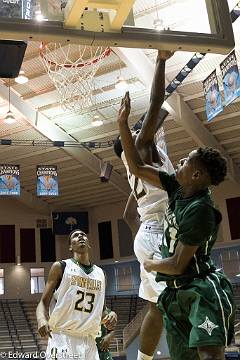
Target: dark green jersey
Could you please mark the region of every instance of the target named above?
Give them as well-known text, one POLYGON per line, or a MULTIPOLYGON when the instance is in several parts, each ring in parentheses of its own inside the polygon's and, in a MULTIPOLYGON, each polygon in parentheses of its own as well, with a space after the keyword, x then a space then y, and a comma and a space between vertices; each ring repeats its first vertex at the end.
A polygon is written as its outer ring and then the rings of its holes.
POLYGON ((100 360, 112 360, 112 358, 111 354, 109 350, 107 351, 102 351, 100 348, 100 343, 103 337, 108 334, 109 331, 108 330, 104 325, 105 324, 101 324, 101 329, 96 339, 95 338, 98 351, 99 357, 100 360))
POLYGON ((222 218, 220 212, 215 209, 208 190, 204 190, 193 196, 188 198, 183 198, 180 186, 176 180, 175 175, 168 175, 167 173, 159 172, 161 184, 168 194, 169 200, 165 215, 164 230, 164 237, 161 250, 163 258, 170 257, 174 254, 177 244, 180 240, 184 244, 192 246, 199 246, 197 251, 183 274, 179 275, 175 275, 157 274, 156 281, 162 281, 177 280, 181 283, 197 277, 203 276, 214 268, 210 256, 211 249, 216 240, 218 228, 222 218))
POLYGON ((101 329, 97 337, 96 338, 96 342, 98 349, 99 347, 99 345, 102 339, 106 334, 107 336, 108 331, 106 327, 105 328, 104 324, 101 324, 101 329))

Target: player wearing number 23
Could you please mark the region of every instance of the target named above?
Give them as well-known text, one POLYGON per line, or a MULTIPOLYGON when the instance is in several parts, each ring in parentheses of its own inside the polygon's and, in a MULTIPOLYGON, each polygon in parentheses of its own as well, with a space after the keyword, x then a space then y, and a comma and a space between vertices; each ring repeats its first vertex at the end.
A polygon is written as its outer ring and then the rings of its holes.
MULTIPOLYGON (((82 360, 98 360, 99 358, 95 340, 100 328, 104 306, 105 292, 105 277, 102 269, 97 266, 90 263, 88 251, 90 246, 86 234, 80 230, 75 230, 69 235, 70 249, 73 253, 73 258, 54 263, 51 268, 46 286, 36 312, 38 323, 38 328, 40 335, 49 337, 46 357, 57 358, 63 356, 77 356, 82 360)), ((108 325, 105 318, 104 325, 108 325)))

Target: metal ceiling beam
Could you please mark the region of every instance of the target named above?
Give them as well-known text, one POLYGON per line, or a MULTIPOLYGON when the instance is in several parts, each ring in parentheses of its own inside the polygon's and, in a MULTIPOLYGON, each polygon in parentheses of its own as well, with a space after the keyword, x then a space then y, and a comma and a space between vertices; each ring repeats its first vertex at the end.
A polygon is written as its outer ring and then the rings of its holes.
MULTIPOLYGON (((24 115, 29 123, 37 130, 47 138, 52 141, 74 141, 72 137, 42 114, 35 110, 31 105, 24 101, 12 91, 11 94, 11 101, 13 106, 24 115)), ((63 151, 70 156, 78 161, 92 171, 96 176, 100 176, 100 159, 98 158, 88 150, 84 148, 66 148, 62 147, 63 151)), ((109 183, 110 182, 116 189, 125 195, 128 195, 130 189, 127 180, 125 179, 115 171, 113 169, 109 183)), ((8 99, 8 88, 4 85, 0 83, 0 95, 6 99, 8 99)))
MULTIPOLYGON (((173 117, 176 122, 184 128, 184 129, 199 146, 208 146, 218 148, 228 161, 229 173, 230 179, 235 182, 240 183, 240 170, 233 162, 232 158, 228 155, 223 147, 212 134, 207 129, 198 118, 191 109, 184 101, 180 95, 173 93, 165 103, 167 109, 173 117)), ((115 51, 126 64, 131 67, 140 79, 144 82, 147 87, 151 86, 154 69, 154 65, 148 58, 142 50, 122 48, 115 49, 115 51)))

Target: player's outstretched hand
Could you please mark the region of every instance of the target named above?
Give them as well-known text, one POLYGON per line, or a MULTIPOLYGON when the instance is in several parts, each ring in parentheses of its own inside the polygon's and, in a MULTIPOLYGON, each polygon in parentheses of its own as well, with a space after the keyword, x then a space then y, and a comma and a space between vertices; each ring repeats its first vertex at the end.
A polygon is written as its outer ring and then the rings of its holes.
POLYGON ((121 104, 118 115, 118 119, 117 119, 119 124, 127 122, 130 113, 131 107, 131 103, 130 99, 129 92, 127 91, 122 99, 121 104))
POLYGON ((154 261, 150 259, 146 259, 148 260, 145 260, 143 266, 144 264, 144 269, 148 272, 149 272, 153 271, 153 267, 154 261))
POLYGON ((157 58, 161 60, 167 60, 172 57, 174 53, 173 51, 165 50, 158 50, 158 54, 157 58))
POLYGON ((51 337, 50 329, 48 323, 48 321, 44 319, 43 319, 38 322, 38 331, 41 337, 51 337))
POLYGON ((117 321, 117 315, 114 311, 110 311, 109 314, 106 315, 102 320, 102 322, 106 328, 110 331, 114 329, 116 325, 117 321))

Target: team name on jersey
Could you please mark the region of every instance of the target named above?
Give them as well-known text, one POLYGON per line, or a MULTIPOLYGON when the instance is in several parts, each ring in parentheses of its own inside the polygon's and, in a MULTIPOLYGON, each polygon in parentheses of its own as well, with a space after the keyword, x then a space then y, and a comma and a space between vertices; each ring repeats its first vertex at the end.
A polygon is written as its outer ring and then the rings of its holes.
POLYGON ((79 276, 73 275, 71 278, 71 285, 76 285, 82 288, 85 288, 91 290, 98 290, 100 291, 102 287, 102 281, 93 279, 86 278, 79 276))

